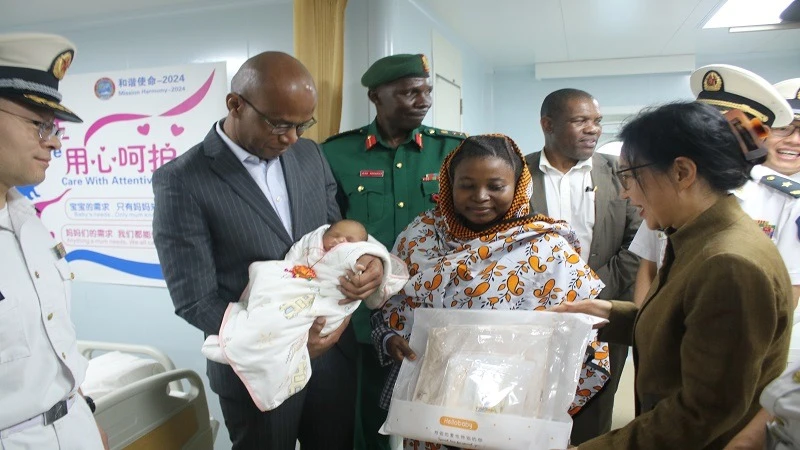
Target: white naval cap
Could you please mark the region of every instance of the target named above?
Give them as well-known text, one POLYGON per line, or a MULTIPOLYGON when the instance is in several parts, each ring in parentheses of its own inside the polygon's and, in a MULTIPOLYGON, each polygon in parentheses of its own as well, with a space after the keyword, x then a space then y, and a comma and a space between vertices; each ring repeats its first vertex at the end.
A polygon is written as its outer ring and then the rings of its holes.
POLYGON ((794 120, 800 120, 800 78, 794 78, 792 79, 784 80, 774 85, 777 91, 787 100, 793 111, 794 120))
POLYGON ((793 116, 791 108, 781 94, 768 82, 753 72, 732 65, 717 64, 700 67, 691 74, 690 81, 691 88, 698 101, 712 105, 724 112, 734 109, 740 110, 748 115, 759 119, 768 126, 783 127, 790 124, 793 116))
POLYGON ((58 90, 58 85, 72 62, 75 52, 75 46, 68 40, 58 35, 34 33, 15 33, 11 34, 0 34, 0 97, 8 98, 53 111, 56 118, 67 121, 81 122, 81 119, 70 110, 60 104, 62 97, 58 90))

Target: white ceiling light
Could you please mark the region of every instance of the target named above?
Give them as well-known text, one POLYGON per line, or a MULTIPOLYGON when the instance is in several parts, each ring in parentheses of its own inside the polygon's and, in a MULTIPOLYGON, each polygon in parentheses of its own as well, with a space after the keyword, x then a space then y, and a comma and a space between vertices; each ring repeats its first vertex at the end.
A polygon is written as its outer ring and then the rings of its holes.
POLYGON ((749 0, 729 0, 703 25, 703 29, 712 28, 743 27, 748 26, 777 24, 781 22, 780 15, 788 6, 793 0, 761 0, 757 1, 749 0))

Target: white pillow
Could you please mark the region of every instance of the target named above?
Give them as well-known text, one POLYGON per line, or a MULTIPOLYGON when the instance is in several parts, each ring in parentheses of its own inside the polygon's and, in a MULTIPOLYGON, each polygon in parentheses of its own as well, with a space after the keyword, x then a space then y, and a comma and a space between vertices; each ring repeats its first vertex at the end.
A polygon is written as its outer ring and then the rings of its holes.
POLYGON ((126 386, 136 381, 164 372, 165 368, 158 362, 149 358, 140 357, 117 351, 112 351, 90 359, 85 379, 81 387, 83 394, 97 399, 115 390, 126 386))

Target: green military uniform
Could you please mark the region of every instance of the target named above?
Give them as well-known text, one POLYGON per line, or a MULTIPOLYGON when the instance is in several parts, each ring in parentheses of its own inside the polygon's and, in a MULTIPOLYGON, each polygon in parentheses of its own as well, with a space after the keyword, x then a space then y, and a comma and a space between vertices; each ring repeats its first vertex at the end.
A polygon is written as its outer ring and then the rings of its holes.
MULTIPOLYGON (((361 222, 370 234, 391 250, 397 236, 418 214, 435 206, 438 198, 439 186, 438 178, 441 165, 446 155, 457 147, 466 136, 462 133, 421 126, 410 133, 409 138, 395 149, 385 145, 374 120, 370 125, 333 136, 321 145, 339 187, 338 198, 343 217, 361 222)), ((388 441, 375 432, 385 420, 387 413, 377 406, 388 369, 380 367, 371 345, 369 317, 370 311, 362 304, 351 319, 358 341, 362 344, 359 367, 359 397, 357 406, 355 447, 360 450, 388 449, 388 441)))
MULTIPOLYGON (((377 125, 374 120, 370 125, 333 136, 323 143, 322 148, 339 186, 338 200, 344 217, 361 222, 374 237, 391 251, 396 237, 418 214, 435 206, 439 188, 438 176, 442 161, 466 136, 462 133, 422 126, 413 131, 408 140, 395 149, 388 147, 378 133, 377 125)), ((366 334, 361 342, 371 342, 366 334)))

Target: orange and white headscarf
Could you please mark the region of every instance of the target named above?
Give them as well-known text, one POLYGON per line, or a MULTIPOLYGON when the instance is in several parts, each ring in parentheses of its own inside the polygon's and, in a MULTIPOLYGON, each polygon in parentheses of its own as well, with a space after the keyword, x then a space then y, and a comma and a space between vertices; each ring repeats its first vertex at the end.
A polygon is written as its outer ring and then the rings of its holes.
POLYGON ((517 145, 512 139, 501 134, 491 134, 487 136, 504 138, 518 156, 522 165, 522 171, 516 186, 511 206, 503 217, 494 226, 482 231, 474 231, 466 227, 456 215, 452 193, 452 181, 450 177, 450 166, 454 157, 463 147, 465 143, 469 145, 469 140, 464 141, 444 159, 440 172, 439 180, 440 188, 439 202, 436 209, 445 221, 449 233, 455 238, 463 240, 473 239, 488 234, 503 231, 515 226, 519 226, 535 220, 554 223, 553 219, 543 215, 538 215, 533 218, 529 217, 530 209, 530 201, 533 190, 532 177, 524 161, 524 157, 517 145))
MULTIPOLYGON (((532 185, 530 173, 524 164, 510 209, 498 223, 481 232, 468 229, 455 214, 449 168, 454 155, 462 149, 461 145, 445 159, 440 172, 440 202, 436 208, 422 213, 399 235, 392 252, 407 263, 411 277, 402 290, 388 301, 382 310, 386 323, 397 333, 408 339, 413 326, 414 310, 419 307, 440 308, 544 310, 561 303, 595 298, 605 285, 580 257, 577 238, 567 223, 541 215, 529 216, 532 185)), ((581 377, 572 411, 576 411, 606 383, 609 369, 607 347, 595 340, 592 345, 597 351, 588 356, 581 377)), ((512 140, 504 136, 511 145, 518 157, 524 162, 522 154, 512 140)))

